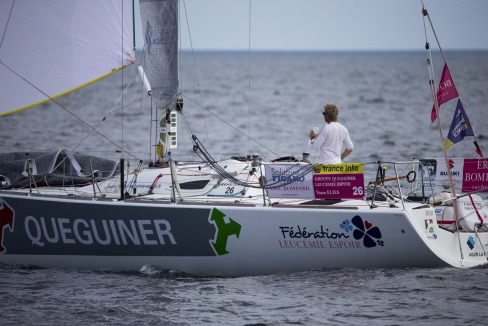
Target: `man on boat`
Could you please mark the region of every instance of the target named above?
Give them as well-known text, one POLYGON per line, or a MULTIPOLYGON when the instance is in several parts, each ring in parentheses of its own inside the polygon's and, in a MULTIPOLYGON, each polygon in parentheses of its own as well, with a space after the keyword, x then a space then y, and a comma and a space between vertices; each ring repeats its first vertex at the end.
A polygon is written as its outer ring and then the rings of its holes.
POLYGON ((353 144, 346 127, 345 127, 337 121, 339 112, 339 107, 335 104, 326 104, 322 113, 324 117, 326 124, 321 127, 318 131, 312 129, 310 132, 310 138, 309 145, 314 148, 320 150, 320 164, 333 164, 342 163, 343 159, 350 155, 353 149, 353 144), (340 154, 344 145, 345 150, 340 154))

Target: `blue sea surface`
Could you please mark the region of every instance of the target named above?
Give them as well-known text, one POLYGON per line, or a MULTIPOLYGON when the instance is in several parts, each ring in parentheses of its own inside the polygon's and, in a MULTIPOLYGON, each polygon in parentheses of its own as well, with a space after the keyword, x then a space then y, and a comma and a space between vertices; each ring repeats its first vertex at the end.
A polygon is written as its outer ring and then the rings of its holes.
POLYGON ((163 271, 147 268, 138 273, 116 273, 42 269, 34 268, 1 266, 0 271, 0 297, 3 303, 0 309, 2 325, 165 325, 171 326, 196 325, 411 325, 454 325, 485 324, 485 317, 488 268, 457 269, 453 268, 425 269, 333 269, 278 275, 231 278, 198 278, 172 271, 163 271))
MULTIPOLYGON (((307 271, 289 274, 233 278, 204 278, 141 266, 141 272, 121 273, 43 269, 34 267, 0 266, 0 325, 150 325, 413 325, 452 325, 485 324, 488 299, 488 268, 458 269, 342 269, 307 271)), ((325 103, 337 103, 341 109, 339 120, 349 129, 354 146, 349 162, 391 161, 442 157, 442 142, 437 124, 429 122, 432 100, 425 52, 255 52, 196 52, 194 66, 192 53, 184 52, 180 61, 180 85, 185 103, 183 114, 178 116, 178 147, 171 152, 174 160, 195 160, 190 135, 195 134, 215 158, 256 153, 268 159, 291 155, 300 157, 304 151, 316 155, 307 145, 309 129, 323 124, 322 108, 325 103)), ((0 152, 66 149, 117 158, 122 147, 125 157, 151 161, 154 150, 148 143, 154 136, 150 102, 147 98, 141 106, 141 85, 136 76, 136 66, 131 66, 124 71, 57 100, 59 105, 49 103, 0 118, 0 152), (117 102, 122 89, 128 87, 122 102, 117 102), (104 138, 85 125, 95 126, 104 138)), ((484 152, 488 154, 488 52, 446 52, 449 67, 467 114, 484 152)), ((477 157, 471 136, 448 150, 450 157, 477 157)), ((453 118, 456 100, 441 105, 441 124, 444 138, 453 118)), ((435 52, 434 63, 437 84, 444 64, 435 52)))

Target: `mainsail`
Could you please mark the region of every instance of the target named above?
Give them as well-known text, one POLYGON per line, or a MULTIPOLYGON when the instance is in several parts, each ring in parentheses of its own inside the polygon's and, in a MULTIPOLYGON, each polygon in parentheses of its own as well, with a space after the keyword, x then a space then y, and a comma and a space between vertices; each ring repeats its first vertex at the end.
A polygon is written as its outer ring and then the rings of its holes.
POLYGON ((176 113, 172 111, 175 107, 178 91, 178 6, 177 0, 140 0, 141 21, 144 35, 144 54, 142 60, 144 71, 150 84, 152 97, 157 109, 160 109, 160 119, 159 124, 156 128, 157 139, 155 141, 157 155, 161 161, 169 148, 175 148, 177 144, 176 137, 176 113))
POLYGON ((135 62, 134 44, 133 7, 132 0, 76 0, 54 1, 22 0, 23 1, 3 0, 0 4, 0 116, 25 109, 63 95, 113 73, 135 62))
POLYGON ((177 94, 178 80, 178 13, 177 0, 140 0, 141 21, 144 35, 144 54, 142 62, 146 74, 151 86, 153 99, 158 108, 165 108, 171 105, 175 100, 177 94))

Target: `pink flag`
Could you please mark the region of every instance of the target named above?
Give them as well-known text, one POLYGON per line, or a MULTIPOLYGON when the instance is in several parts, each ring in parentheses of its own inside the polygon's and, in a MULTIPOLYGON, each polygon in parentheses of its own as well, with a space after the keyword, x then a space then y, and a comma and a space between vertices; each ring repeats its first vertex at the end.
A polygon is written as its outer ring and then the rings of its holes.
MULTIPOLYGON (((446 63, 445 63, 442 74, 437 93, 437 98, 438 106, 450 100, 459 96, 456 88, 453 82, 450 72, 446 63)), ((435 103, 431 113, 431 122, 434 122, 437 118, 437 114, 435 108, 435 103)))

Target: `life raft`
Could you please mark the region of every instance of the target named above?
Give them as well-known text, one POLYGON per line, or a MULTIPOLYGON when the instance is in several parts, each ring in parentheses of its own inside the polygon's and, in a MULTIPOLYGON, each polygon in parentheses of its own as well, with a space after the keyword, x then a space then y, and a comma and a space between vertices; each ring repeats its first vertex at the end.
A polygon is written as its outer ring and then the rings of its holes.
POLYGON ((466 196, 457 199, 458 211, 460 217, 459 222, 460 225, 464 231, 488 231, 488 208, 486 203, 479 195, 474 194, 466 196))
POLYGON ((435 209, 435 213, 438 226, 445 229, 452 231, 456 231, 456 224, 455 211, 453 207, 454 206, 449 206, 445 205, 447 206, 436 206, 435 209))
MULTIPOLYGON (((479 195, 471 194, 456 199, 459 217, 459 226, 465 231, 471 232, 476 231, 488 232, 488 208, 487 204, 479 195)), ((456 215, 452 200, 451 193, 443 192, 433 196, 429 199, 429 203, 435 206, 435 213, 438 226, 451 231, 456 231, 456 215)))
POLYGON ((456 231, 456 220, 455 211, 453 207, 452 197, 451 192, 442 192, 431 196, 430 195, 429 202, 430 205, 434 206, 437 223, 439 227, 452 231, 456 231))

